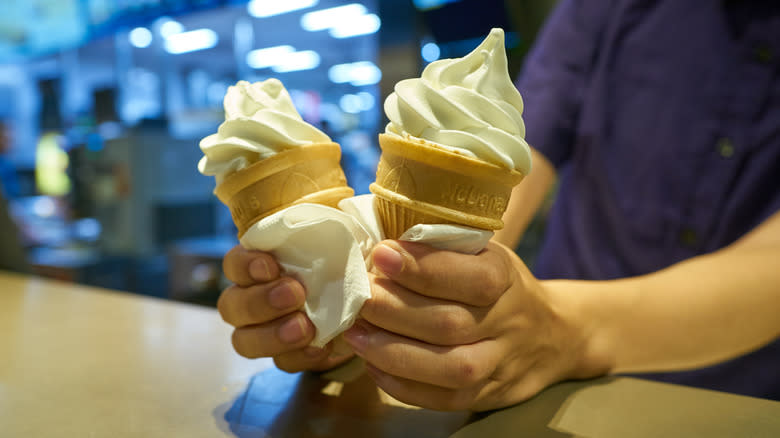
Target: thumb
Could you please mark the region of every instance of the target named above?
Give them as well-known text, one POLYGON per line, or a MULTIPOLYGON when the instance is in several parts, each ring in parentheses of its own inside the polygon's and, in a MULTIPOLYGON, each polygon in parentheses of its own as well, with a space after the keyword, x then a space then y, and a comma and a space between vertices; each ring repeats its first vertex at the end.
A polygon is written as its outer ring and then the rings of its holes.
POLYGON ((485 306, 493 304, 510 285, 512 276, 512 264, 507 261, 504 253, 491 244, 483 251, 475 255, 471 255, 437 249, 425 244, 401 241, 386 240, 377 245, 373 250, 372 259, 375 269, 385 276, 408 289, 426 296, 454 301, 475 306, 485 306))

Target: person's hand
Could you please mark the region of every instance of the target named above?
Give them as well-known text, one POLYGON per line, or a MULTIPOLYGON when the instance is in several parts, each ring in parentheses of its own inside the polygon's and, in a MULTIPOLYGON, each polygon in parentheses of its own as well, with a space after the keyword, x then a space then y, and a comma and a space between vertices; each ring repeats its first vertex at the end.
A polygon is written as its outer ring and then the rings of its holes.
POLYGON ((226 254, 223 261, 223 273, 234 284, 223 291, 217 303, 218 310, 223 319, 235 328, 232 337, 233 348, 241 355, 248 358, 272 357, 277 367, 290 373, 307 370, 320 371, 332 368, 353 356, 352 352, 334 352, 333 341, 323 348, 308 346, 315 334, 315 327, 302 310, 305 300, 305 290, 299 281, 281 274, 279 266, 270 254, 257 251, 249 251, 238 245, 226 254))
POLYGON ((528 399, 549 385, 565 379, 590 377, 605 373, 606 367, 586 358, 587 334, 567 317, 570 309, 557 307, 542 284, 534 278, 516 255, 505 247, 492 242, 477 256, 437 250, 425 245, 398 241, 384 241, 375 248, 373 254, 372 298, 366 302, 361 312, 362 319, 345 334, 345 338, 359 356, 365 359, 369 373, 384 391, 403 402, 437 410, 484 410, 507 406, 528 399))

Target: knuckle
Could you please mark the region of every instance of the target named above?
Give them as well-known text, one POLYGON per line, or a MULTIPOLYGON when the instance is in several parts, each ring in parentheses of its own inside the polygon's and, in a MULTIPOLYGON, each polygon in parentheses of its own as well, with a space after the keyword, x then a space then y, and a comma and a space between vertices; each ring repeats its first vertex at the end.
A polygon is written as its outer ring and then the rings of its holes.
POLYGON ((540 392, 545 388, 545 385, 540 379, 531 377, 522 382, 522 384, 517 386, 515 397, 518 401, 525 401, 531 398, 540 392))
POLYGON ((250 359, 254 359, 260 357, 255 351, 247 346, 246 337, 244 331, 238 329, 233 331, 231 338, 231 341, 234 349, 237 353, 243 357, 250 359))
POLYGON ((496 302, 501 296, 511 285, 511 279, 510 272, 503 263, 494 263, 487 266, 481 286, 474 289, 474 295, 475 304, 479 306, 488 306, 496 302))
POLYGON ((451 307, 444 307, 436 310, 433 316, 436 328, 436 332, 441 337, 440 341, 446 345, 451 345, 470 342, 471 326, 468 319, 460 309, 451 307))
POLYGON ((267 294, 267 287, 263 285, 256 285, 245 290, 242 304, 240 307, 243 320, 250 324, 257 324, 266 322, 269 317, 266 304, 267 294))
POLYGON ((487 378, 487 371, 483 361, 477 359, 471 356, 467 356, 461 353, 456 356, 452 366, 451 377, 456 387, 470 387, 478 384, 487 378))
POLYGON ((373 316, 382 315, 392 311, 393 307, 387 298, 388 294, 388 290, 391 286, 391 281, 386 279, 378 278, 374 278, 371 282, 371 297, 365 301, 360 313, 370 319, 373 316))
POLYGON ((238 278, 236 269, 235 268, 239 262, 242 249, 240 246, 235 246, 229 251, 224 255, 222 262, 222 270, 225 275, 229 280, 233 282, 237 282, 238 278))
POLYGON ((479 287, 474 289, 473 294, 473 304, 479 307, 485 307, 490 305, 494 303, 497 299, 497 294, 494 293, 495 287, 494 289, 488 280, 485 287, 479 287))
POLYGON ((217 303, 217 310, 224 321, 232 325, 235 325, 235 318, 231 309, 234 307, 233 302, 237 297, 235 285, 229 287, 222 292, 219 297, 217 303))

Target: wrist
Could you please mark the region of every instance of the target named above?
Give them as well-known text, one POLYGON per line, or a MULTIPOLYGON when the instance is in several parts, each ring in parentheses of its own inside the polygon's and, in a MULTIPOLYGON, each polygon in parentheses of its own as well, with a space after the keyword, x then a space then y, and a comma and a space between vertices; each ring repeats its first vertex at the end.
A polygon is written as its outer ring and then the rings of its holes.
POLYGON ((601 301, 596 294, 595 282, 588 282, 572 280, 545 280, 541 283, 549 298, 551 307, 566 327, 569 334, 568 345, 570 360, 570 368, 564 377, 568 379, 583 379, 596 377, 611 373, 615 367, 615 356, 611 345, 608 324, 601 306, 601 301))

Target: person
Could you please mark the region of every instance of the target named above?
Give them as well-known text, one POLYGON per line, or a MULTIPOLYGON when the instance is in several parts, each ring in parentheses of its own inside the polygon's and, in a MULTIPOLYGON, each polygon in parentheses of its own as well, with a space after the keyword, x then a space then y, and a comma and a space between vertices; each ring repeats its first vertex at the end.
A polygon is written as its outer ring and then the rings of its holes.
POLYGON ((1 190, 0 193, 0 241, 2 244, 0 247, 0 270, 29 274, 31 270, 26 252, 22 244, 19 234, 19 230, 16 223, 11 214, 8 202, 1 190))
POLYGON ((8 125, 0 119, 0 189, 6 199, 13 199, 20 196, 20 189, 15 167, 13 163, 6 156, 10 151, 12 147, 12 141, 10 129, 8 125))
MULTIPOLYGON (((780 124, 780 6, 775 2, 738 2, 561 0, 549 18, 523 68, 518 86, 524 97, 528 142, 534 146, 534 169, 514 191, 505 218, 506 227, 478 255, 463 255, 409 242, 384 241, 373 249, 372 298, 365 303, 359 321, 343 335, 379 387, 400 401, 439 410, 488 410, 524 401, 555 382, 619 373, 639 373, 654 378, 780 400, 780 318, 780 124), (534 273, 511 250, 556 179, 558 190, 534 273)), ((225 274, 236 284, 223 292, 218 305, 222 317, 235 328, 232 339, 235 350, 246 357, 271 356, 279 368, 289 371, 330 369, 352 356, 337 349, 307 347, 314 328, 300 310, 306 293, 301 284, 283 275, 271 255, 235 248, 224 259, 225 274)))
POLYGON ((19 188, 15 168, 11 162, 6 160, 3 155, 9 151, 11 146, 10 132, 6 124, 0 120, 0 243, 0 270, 5 270, 23 273, 29 273, 30 269, 25 251, 22 245, 15 220, 11 214, 9 201, 19 196, 19 188))

